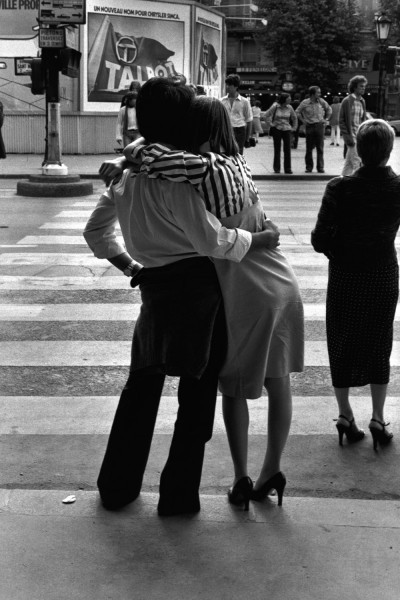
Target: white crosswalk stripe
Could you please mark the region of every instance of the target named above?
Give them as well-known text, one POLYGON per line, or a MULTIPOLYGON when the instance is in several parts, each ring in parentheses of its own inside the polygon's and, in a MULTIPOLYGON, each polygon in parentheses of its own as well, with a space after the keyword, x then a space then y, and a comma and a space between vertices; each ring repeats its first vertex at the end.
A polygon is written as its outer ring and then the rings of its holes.
MULTIPOLYGON (((14 434, 27 435, 78 435, 99 434, 107 435, 118 403, 119 396, 82 396, 40 397, 26 396, 0 397, 0 411, 3 416, 0 422, 0 435, 14 434)), ((294 414, 291 430, 292 435, 332 434, 332 420, 336 415, 336 406, 332 397, 293 396, 294 414), (309 414, 311 409, 316 417, 310 423, 309 414)), ((178 404, 176 396, 162 396, 155 434, 167 434, 171 432, 175 421, 178 404)), ((250 435, 264 435, 267 421, 268 404, 266 397, 251 401, 251 418, 249 430, 250 435)), ((221 407, 221 399, 219 395, 214 427, 214 434, 225 432, 221 407)), ((365 395, 354 399, 354 409, 359 413, 363 413, 363 408, 369 400, 365 395)), ((387 409, 393 412, 397 410, 398 397, 387 397, 387 409)), ((394 422, 393 431, 400 432, 400 422, 394 422)))

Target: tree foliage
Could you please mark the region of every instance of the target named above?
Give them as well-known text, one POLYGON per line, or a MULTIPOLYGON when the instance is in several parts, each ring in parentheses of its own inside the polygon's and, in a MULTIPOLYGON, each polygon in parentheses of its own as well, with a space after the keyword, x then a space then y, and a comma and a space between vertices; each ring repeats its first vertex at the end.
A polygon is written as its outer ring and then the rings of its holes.
POLYGON ((292 71, 293 81, 305 88, 311 85, 319 85, 325 91, 333 91, 336 87, 343 61, 350 58, 358 58, 360 51, 358 30, 359 26, 356 0, 261 0, 257 2, 268 20, 268 24, 263 41, 266 48, 272 55, 279 72, 292 71))

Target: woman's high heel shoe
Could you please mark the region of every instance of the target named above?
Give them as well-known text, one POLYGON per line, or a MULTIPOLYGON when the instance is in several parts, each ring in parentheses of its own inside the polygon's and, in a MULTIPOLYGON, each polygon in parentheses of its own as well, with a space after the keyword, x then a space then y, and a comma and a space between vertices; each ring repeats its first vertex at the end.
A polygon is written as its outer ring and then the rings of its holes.
POLYGON ((393 433, 390 432, 385 429, 391 423, 386 423, 379 421, 375 419, 371 419, 370 426, 369 424, 369 429, 373 438, 373 446, 375 451, 377 450, 378 442, 382 446, 390 443, 393 437, 393 433), (371 422, 377 423, 383 428, 381 429, 374 426, 371 426, 371 422))
POLYGON ((271 490, 275 489, 277 493, 278 497, 278 506, 282 506, 283 495, 287 480, 285 476, 282 472, 279 472, 269 479, 257 490, 253 489, 251 496, 251 500, 258 501, 263 501, 271 490))
POLYGON ((339 415, 337 420, 342 419, 346 420, 349 424, 346 424, 339 422, 336 423, 336 427, 338 431, 339 437, 339 445, 343 446, 343 435, 345 434, 349 443, 354 443, 362 440, 365 436, 364 430, 358 428, 355 423, 354 416, 351 420, 343 415, 339 415))
POLYGON ((249 510, 249 502, 252 490, 253 490, 253 481, 248 477, 242 477, 228 492, 228 499, 230 503, 235 505, 240 506, 244 504, 244 510, 247 511, 249 510))

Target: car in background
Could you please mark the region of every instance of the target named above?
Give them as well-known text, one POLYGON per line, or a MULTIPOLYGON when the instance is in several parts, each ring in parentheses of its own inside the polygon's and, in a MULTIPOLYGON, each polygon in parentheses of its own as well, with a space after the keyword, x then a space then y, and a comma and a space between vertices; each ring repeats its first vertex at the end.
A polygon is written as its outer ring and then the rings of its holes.
POLYGON ((390 116, 386 119, 387 121, 394 131, 396 136, 400 136, 400 118, 396 117, 390 117, 390 116))

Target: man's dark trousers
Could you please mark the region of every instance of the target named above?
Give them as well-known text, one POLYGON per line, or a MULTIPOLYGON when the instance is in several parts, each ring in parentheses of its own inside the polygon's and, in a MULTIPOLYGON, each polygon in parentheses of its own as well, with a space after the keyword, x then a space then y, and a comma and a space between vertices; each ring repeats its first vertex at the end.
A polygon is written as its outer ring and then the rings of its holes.
MULTIPOLYGON (((200 379, 192 377, 180 377, 178 392, 179 407, 168 459, 161 474, 159 510, 196 511, 200 509, 199 490, 206 442, 211 439, 213 427, 219 371, 223 362, 226 350, 225 317, 221 306, 216 318, 208 365, 200 379)), ((121 499, 121 504, 131 502, 139 495, 152 441, 165 375, 154 371, 150 368, 131 372, 120 398, 97 483, 103 502, 109 506, 121 499)))
POLYGON ((314 124, 306 124, 306 147, 305 162, 307 171, 312 171, 314 166, 312 153, 315 147, 317 155, 317 171, 322 172, 324 169, 324 159, 323 155, 325 127, 324 123, 316 123, 314 124))
POLYGON ((243 156, 245 142, 246 140, 246 126, 242 126, 244 127, 233 127, 233 129, 236 141, 239 147, 239 151, 243 156))

